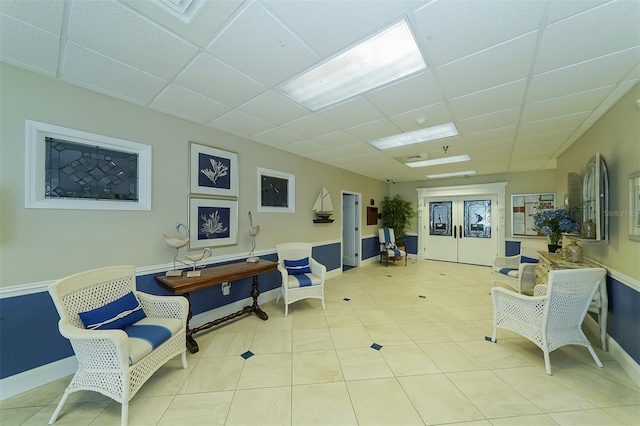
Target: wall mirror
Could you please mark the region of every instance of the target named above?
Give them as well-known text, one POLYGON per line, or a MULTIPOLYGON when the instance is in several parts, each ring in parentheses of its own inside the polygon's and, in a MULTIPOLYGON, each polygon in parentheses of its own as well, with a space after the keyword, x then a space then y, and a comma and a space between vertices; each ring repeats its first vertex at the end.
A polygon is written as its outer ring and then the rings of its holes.
POLYGON ((549 210, 553 210, 555 205, 555 193, 533 193, 531 194, 516 194, 511 196, 511 228, 513 237, 519 237, 521 236, 530 237, 545 236, 534 229, 535 225, 533 215, 539 212, 549 210))
POLYGON ((608 242, 609 236, 609 219, 607 214, 609 207, 608 176, 606 165, 598 151, 587 163, 583 180, 582 195, 582 210, 583 222, 581 228, 581 236, 583 241, 608 242))

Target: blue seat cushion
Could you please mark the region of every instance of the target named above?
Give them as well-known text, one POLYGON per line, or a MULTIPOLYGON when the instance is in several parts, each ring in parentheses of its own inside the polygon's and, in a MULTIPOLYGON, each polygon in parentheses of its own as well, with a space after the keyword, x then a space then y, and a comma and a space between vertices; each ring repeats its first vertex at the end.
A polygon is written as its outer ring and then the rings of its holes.
POLYGON ((311 273, 309 262, 309 258, 307 256, 306 258, 295 260, 284 260, 284 264, 287 271, 289 275, 295 275, 306 274, 311 273))
POLYGON ((296 288, 310 286, 314 285, 318 285, 322 283, 321 277, 317 275, 310 273, 306 273, 308 274, 303 274, 289 275, 287 284, 288 288, 296 288))
POLYGON ((146 317, 146 316, 133 292, 129 292, 124 296, 109 303, 101 307, 89 311, 78 313, 86 329, 96 329, 100 330, 111 329, 123 329, 146 317))
POLYGON ((519 274, 519 269, 509 268, 501 268, 498 272, 504 275, 510 276, 511 277, 518 278, 519 274))
POLYGON ((158 347, 182 329, 182 320, 174 318, 149 318, 147 317, 124 329, 127 334, 129 342, 129 363, 133 364, 138 361, 158 347))

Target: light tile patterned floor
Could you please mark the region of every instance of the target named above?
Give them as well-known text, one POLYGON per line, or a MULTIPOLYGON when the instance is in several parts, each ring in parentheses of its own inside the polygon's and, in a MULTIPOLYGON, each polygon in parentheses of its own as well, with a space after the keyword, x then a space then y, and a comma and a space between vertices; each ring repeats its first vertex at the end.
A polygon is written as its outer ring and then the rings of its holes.
MULTIPOLYGON (((593 337, 592 342, 605 367, 598 368, 584 347, 564 347, 551 354, 553 376, 546 376, 542 352, 529 341, 507 331, 499 331, 497 345, 483 340, 492 333, 491 268, 429 261, 411 261, 408 266, 372 264, 348 271, 326 282, 326 312, 322 311, 319 301, 302 301, 292 305, 286 318, 282 304, 272 301, 261 305, 270 317, 265 323, 252 315, 196 335, 201 351, 188 357, 189 369, 183 370, 178 358, 161 368, 130 403, 129 425, 430 425, 463 423, 471 425, 640 425, 640 390, 593 337), (249 350, 255 355, 246 359, 240 356, 249 350)), ((45 425, 71 377, 67 377, 0 403, 1 425, 45 425)), ((120 405, 97 393, 79 392, 71 395, 56 425, 119 425, 120 405)))

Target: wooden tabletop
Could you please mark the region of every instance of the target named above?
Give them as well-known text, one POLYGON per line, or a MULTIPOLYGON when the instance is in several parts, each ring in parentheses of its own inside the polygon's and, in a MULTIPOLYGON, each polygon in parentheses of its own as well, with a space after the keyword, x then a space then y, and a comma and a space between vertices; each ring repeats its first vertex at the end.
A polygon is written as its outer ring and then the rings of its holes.
POLYGON ((277 270, 277 262, 262 260, 254 263, 248 262, 239 262, 214 266, 201 269, 201 276, 188 278, 185 271, 181 276, 173 277, 168 277, 164 275, 154 277, 164 287, 176 294, 182 294, 220 284, 258 275, 264 273, 277 270))

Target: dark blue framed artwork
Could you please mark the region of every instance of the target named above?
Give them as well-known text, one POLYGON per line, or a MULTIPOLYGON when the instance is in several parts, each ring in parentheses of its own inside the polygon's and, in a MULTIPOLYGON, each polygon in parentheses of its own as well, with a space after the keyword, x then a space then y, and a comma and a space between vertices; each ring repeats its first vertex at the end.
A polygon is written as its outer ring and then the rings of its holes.
POLYGON ((189 231, 190 235, 189 250, 199 249, 201 248, 237 244, 238 218, 238 204, 237 200, 222 200, 191 197, 189 200, 189 231))
POLYGON ((218 196, 238 197, 238 159, 237 154, 219 149, 191 142, 190 147, 190 193, 218 196))

